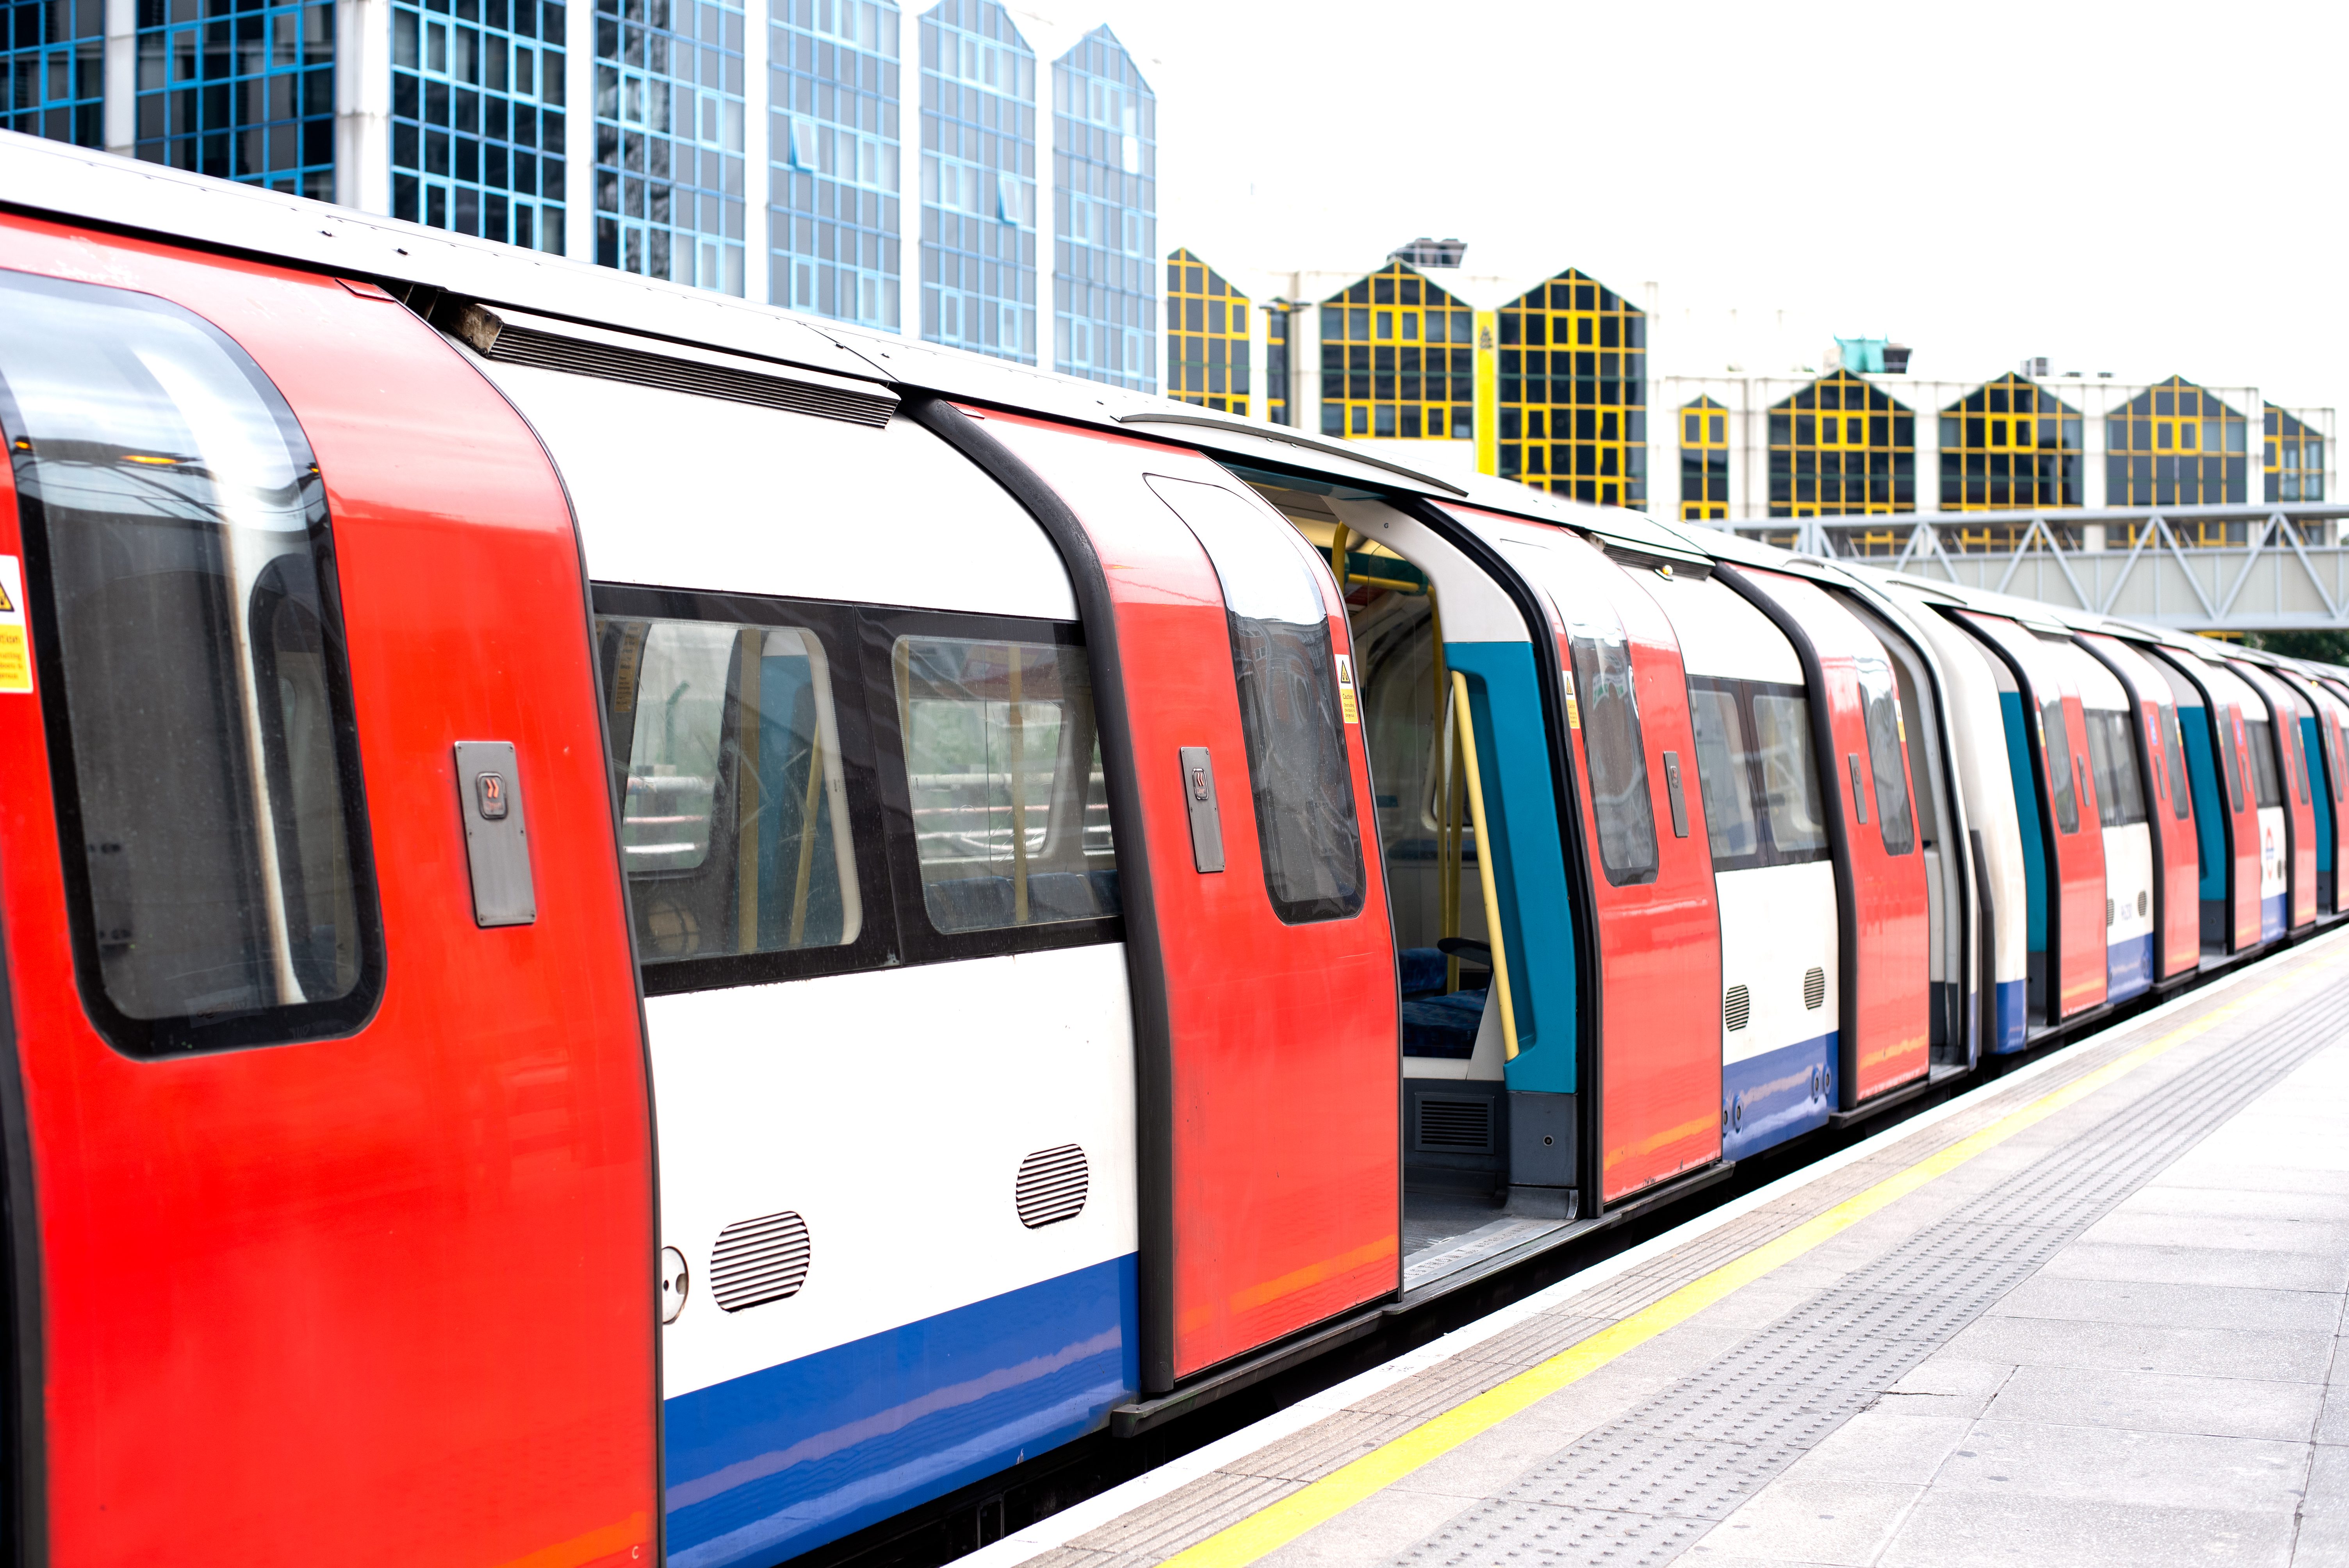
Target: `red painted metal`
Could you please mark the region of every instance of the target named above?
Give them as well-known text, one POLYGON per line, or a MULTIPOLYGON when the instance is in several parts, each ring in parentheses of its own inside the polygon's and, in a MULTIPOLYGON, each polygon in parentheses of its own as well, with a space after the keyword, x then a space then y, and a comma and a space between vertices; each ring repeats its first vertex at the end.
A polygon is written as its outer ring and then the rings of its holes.
POLYGON ((2334 832, 2333 909, 2340 913, 2349 902, 2349 688, 2332 676, 2317 678, 2313 684, 2319 696, 2320 727, 2323 735, 2334 832))
MULTIPOLYGON (((1811 693, 1814 703, 1824 700, 1834 749, 1833 765, 1822 768, 1822 791, 1837 799, 1847 850, 1854 928, 1845 944, 1846 987, 1841 1028, 1849 1033, 1839 1099, 1847 1109, 1930 1071, 1930 912, 1924 860, 1914 841, 1906 854, 1888 854, 1872 799, 1863 810, 1854 790, 1875 788, 1859 681, 1863 660, 1883 664, 1889 680, 1890 658, 1883 645, 1850 612, 1809 581, 1778 573, 1752 570, 1746 573, 1802 630, 1816 655, 1826 689, 1811 693)), ((1915 791, 1907 773, 1907 748, 1902 746, 1902 788, 1909 795, 1913 824, 1915 791)))
POLYGON ((2165 655, 2203 696, 2211 732, 2224 810, 2220 825, 2226 835, 2228 868, 2227 951, 2239 953, 2256 947, 2262 941, 2261 833, 2240 700, 2234 694, 2240 686, 2227 678, 2213 679, 2214 665, 2183 653, 2165 655))
MULTIPOLYGON (((1392 942, 1361 726, 1347 726, 1368 888, 1361 912, 1351 918, 1289 925, 1275 915, 1267 891, 1252 804, 1226 610, 1213 565, 1185 526, 1143 481, 1149 474, 1225 487, 1262 511, 1268 530, 1291 526, 1216 464, 1187 450, 988 411, 987 429, 1047 480, 1080 519, 1098 552, 1114 604, 1166 976, 1171 1065, 1171 1170, 1163 1174, 1171 1205, 1172 1375, 1186 1376, 1400 1288, 1399 1037, 1392 942), (1227 870, 1196 872, 1177 758, 1183 746, 1211 748, 1227 870)), ((1347 624, 1333 580, 1319 573, 1334 648, 1351 656, 1347 624)), ((1162 1285, 1145 1277, 1144 1301, 1162 1285)))
POLYGON ((1595 597, 1621 622, 1629 644, 1659 848, 1654 881, 1614 886, 1599 861, 1588 756, 1578 724, 1572 748, 1596 910, 1602 985, 1600 1104, 1603 1200, 1609 1202, 1720 1158, 1722 1130, 1720 1025, 1721 959, 1719 913, 1698 776, 1685 672, 1675 634, 1660 606, 1630 573, 1577 536, 1486 513, 1472 514, 1488 538, 1532 543, 1536 550, 1511 550, 1507 559, 1552 597, 1553 650, 1571 686, 1573 665, 1568 638, 1556 607, 1595 597), (1679 760, 1687 835, 1676 836, 1663 758, 1668 751, 1679 760))
POLYGON ((2301 698, 2289 686, 2262 666, 2240 660, 2230 662, 2230 667, 2248 683, 2265 705, 2277 753, 2275 758, 2288 835, 2286 912, 2288 929, 2313 923, 2317 912, 2316 860, 2314 813, 2300 731, 2301 698))
POLYGON ((2199 846, 2189 779, 2171 776, 2168 738, 2176 720, 2175 696, 2162 675, 2132 645, 2104 634, 2082 634, 2078 640, 2114 671, 2137 707, 2145 751, 2148 814, 2163 903, 2155 954, 2158 976, 2164 978, 2192 972, 2199 964, 2199 846))
MULTIPOLYGON (((538 1568, 650 1561, 657 1538, 651 1156, 647 1081, 574 537, 560 487, 523 421, 430 331, 396 304, 289 271, 0 216, 0 265, 150 292, 198 311, 242 344, 288 397, 318 458, 332 511, 388 965, 380 1009, 354 1037, 164 1060, 128 1059, 92 1031, 76 991, 44 736, 35 697, 0 696, 0 892, 16 1043, 37 1175, 50 1560, 67 1564, 530 1563, 538 1568), (534 844, 538 923, 493 932, 475 926, 450 748, 460 737, 515 742, 534 844)), ((0 464, 0 552, 22 555, 14 488, 0 464)))
POLYGON ((2085 714, 2072 675, 2032 631, 2002 617, 1965 611, 1961 618, 2001 651, 2018 677, 2026 708, 2025 734, 2032 747, 2045 836, 2052 847, 2049 950, 2054 985, 2050 987, 2048 1014, 2051 1023, 2106 1001, 2109 970, 2104 913, 2107 893, 2101 823, 2086 739, 2085 714), (2060 704, 2076 806, 2075 819, 2068 830, 2058 817, 2044 727, 2047 705, 2060 704))

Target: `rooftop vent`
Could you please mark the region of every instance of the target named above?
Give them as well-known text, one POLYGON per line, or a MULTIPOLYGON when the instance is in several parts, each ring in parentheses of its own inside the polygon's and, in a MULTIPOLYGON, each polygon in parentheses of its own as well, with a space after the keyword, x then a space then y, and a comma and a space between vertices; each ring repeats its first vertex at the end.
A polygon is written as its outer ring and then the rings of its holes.
POLYGON ((2051 360, 2044 356, 2023 358, 2020 366, 2020 374, 2028 378, 2036 379, 2047 377, 2050 374, 2051 360))
POLYGON ((1459 268, 1466 247, 1464 242, 1455 238, 1435 240, 1422 236, 1390 253, 1389 259, 1421 268, 1459 268))

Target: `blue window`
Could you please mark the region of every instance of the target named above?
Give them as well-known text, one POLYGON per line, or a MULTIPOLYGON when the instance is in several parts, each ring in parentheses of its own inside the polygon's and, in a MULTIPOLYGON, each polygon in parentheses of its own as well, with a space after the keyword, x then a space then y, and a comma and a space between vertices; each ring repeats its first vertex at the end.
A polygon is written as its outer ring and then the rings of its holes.
POLYGON ((1055 125, 1054 186, 1058 235, 1054 286, 1061 370, 1143 391, 1156 390, 1154 96, 1113 34, 1104 25, 1080 41, 1053 67, 1055 125))
POLYGON ((24 0, 13 5, 0 4, 0 128, 95 148, 102 146, 102 67, 104 0, 24 0))
POLYGON ((744 14, 740 5, 714 0, 598 0, 596 27, 595 259, 601 264, 739 295, 744 293, 744 14))
POLYGON ((889 0, 775 0, 771 37, 771 303, 888 330, 899 329, 900 259, 899 9, 889 0))
POLYGON ((393 211, 398 218, 559 253, 564 249, 564 5, 558 0, 399 0, 392 11, 393 211))
POLYGON ((1033 364, 1037 354, 1035 223, 1035 57, 997 0, 944 0, 922 18, 921 50, 926 89, 922 125, 922 198, 926 213, 923 256, 922 335, 925 338, 1033 364))
POLYGON ((145 160, 328 201, 334 200, 335 22, 333 4, 281 4, 267 0, 139 0, 136 154, 145 160))

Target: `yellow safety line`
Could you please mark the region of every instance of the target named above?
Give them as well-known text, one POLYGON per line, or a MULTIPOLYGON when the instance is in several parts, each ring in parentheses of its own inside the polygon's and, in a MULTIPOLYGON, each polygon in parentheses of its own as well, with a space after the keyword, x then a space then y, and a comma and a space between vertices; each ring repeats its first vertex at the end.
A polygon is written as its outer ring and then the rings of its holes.
POLYGON ((1931 1181, 2218 1025, 2309 973, 2302 971, 2271 982, 2254 992, 2139 1046, 1670 1294, 1529 1369, 1399 1436, 1370 1453, 1166 1560, 1162 1568, 1243 1568, 1538 1401, 1588 1375, 1931 1181))

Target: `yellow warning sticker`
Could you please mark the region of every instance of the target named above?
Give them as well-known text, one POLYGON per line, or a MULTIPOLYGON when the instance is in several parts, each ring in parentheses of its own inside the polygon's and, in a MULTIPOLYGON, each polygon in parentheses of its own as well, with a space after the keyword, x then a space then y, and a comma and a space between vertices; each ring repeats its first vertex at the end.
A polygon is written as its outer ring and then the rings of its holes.
POLYGON ((0 555, 0 693, 30 693, 34 689, 28 641, 23 611, 23 593, 20 558, 10 555, 0 555))
POLYGON ((1567 716, 1570 729, 1579 731, 1578 706, 1576 699, 1569 690, 1565 699, 1567 716))
POLYGON ((1355 687, 1349 655, 1340 655, 1334 656, 1343 723, 1349 725, 1359 725, 1359 711, 1355 687))

